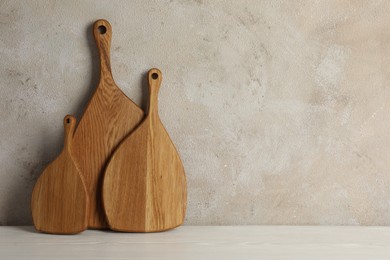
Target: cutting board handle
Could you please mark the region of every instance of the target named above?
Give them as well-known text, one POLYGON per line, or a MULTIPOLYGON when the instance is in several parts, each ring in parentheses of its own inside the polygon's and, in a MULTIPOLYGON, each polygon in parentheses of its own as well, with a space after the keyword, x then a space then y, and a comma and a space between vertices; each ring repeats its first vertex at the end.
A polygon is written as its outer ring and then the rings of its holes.
POLYGON ((65 136, 64 141, 64 150, 70 152, 71 148, 71 144, 72 142, 76 124, 76 119, 75 117, 71 115, 67 115, 64 119, 64 129, 65 133, 64 136, 65 136))
POLYGON ((112 79, 112 76, 110 60, 110 52, 112 33, 112 29, 110 23, 104 19, 100 19, 94 23, 93 30, 94 36, 97 46, 99 52, 100 62, 100 79, 103 80, 112 79))
POLYGON ((158 115, 158 94, 160 87, 162 79, 162 74, 160 70, 156 68, 151 68, 148 73, 149 91, 149 99, 148 116, 153 117, 159 116, 158 115))

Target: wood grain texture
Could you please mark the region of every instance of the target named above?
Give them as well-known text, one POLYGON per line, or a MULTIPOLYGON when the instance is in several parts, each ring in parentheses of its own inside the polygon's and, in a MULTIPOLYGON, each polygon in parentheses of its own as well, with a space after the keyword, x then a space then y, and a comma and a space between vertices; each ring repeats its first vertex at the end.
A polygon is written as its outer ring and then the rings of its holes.
POLYGON ((103 202, 105 211, 110 228, 117 231, 140 232, 150 232, 167 230, 179 226, 184 222, 187 200, 186 180, 183 166, 175 147, 160 120, 158 113, 158 93, 162 78, 161 72, 157 69, 151 69, 148 74, 149 86, 149 104, 148 115, 142 123, 119 147, 112 157, 107 167, 103 183, 103 202))
POLYGON ((66 116, 64 120, 65 136, 64 146, 63 150, 56 160, 51 163, 44 171, 35 184, 32 195, 31 205, 33 221, 36 229, 41 232, 61 234, 72 234, 81 232, 87 228, 88 212, 88 197, 85 185, 80 174, 80 172, 71 155, 71 145, 76 123, 76 119, 71 116, 66 116))
POLYGON ((73 151, 75 160, 77 161, 86 183, 90 200, 89 214, 89 227, 94 228, 107 228, 107 225, 102 208, 101 199, 101 187, 102 175, 107 162, 117 145, 140 123, 144 116, 144 112, 135 104, 118 88, 113 79, 111 71, 110 58, 110 48, 112 32, 110 24, 105 20, 98 20, 94 25, 93 31, 95 40, 99 51, 100 61, 100 81, 76 129, 74 140, 74 147, 73 151))

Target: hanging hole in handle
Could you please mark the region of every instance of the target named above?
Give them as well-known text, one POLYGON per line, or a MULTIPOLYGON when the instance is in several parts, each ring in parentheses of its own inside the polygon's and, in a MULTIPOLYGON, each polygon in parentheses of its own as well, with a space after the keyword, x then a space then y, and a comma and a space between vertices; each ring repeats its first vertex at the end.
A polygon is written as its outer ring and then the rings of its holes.
POLYGON ((68 125, 71 121, 71 119, 69 118, 68 119, 67 117, 66 122, 68 125))
POLYGON ((99 35, 100 34, 102 35, 106 33, 107 29, 104 25, 100 25, 98 28, 99 35))
POLYGON ((151 78, 152 76, 152 79, 156 80, 158 78, 158 74, 156 73, 152 73, 151 78))

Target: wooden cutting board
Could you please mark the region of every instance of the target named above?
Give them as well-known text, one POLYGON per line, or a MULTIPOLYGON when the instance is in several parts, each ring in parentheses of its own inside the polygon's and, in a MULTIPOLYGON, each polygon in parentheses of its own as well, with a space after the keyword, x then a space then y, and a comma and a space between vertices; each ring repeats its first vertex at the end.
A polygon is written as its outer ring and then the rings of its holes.
POLYGON ((32 215, 35 228, 39 231, 48 233, 65 234, 72 234, 81 232, 87 228, 88 218, 88 197, 85 185, 78 169, 71 155, 71 147, 76 121, 74 117, 70 116, 66 116, 64 120, 65 135, 64 146, 63 150, 56 160, 51 163, 44 171, 39 178, 36 183, 33 190, 31 204, 32 215))
POLYGON ((104 208, 110 228, 117 231, 138 232, 150 232, 161 231, 173 228, 182 224, 184 220, 187 201, 187 195, 186 180, 183 166, 175 147, 160 120, 158 113, 158 93, 162 78, 161 72, 157 69, 151 69, 148 74, 149 86, 149 107, 147 116, 140 126, 123 141, 110 160, 105 173, 103 184, 103 200, 104 208))
POLYGON ((98 48, 100 60, 100 81, 80 120, 74 135, 73 152, 74 157, 81 171, 86 184, 90 201, 88 226, 92 228, 108 228, 102 208, 101 197, 101 183, 105 166, 113 151, 118 145, 141 121, 144 117, 144 112, 135 104, 118 88, 113 79, 111 71, 110 58, 110 50, 112 31, 111 26, 107 20, 99 20, 95 22, 93 29, 94 37, 98 48))

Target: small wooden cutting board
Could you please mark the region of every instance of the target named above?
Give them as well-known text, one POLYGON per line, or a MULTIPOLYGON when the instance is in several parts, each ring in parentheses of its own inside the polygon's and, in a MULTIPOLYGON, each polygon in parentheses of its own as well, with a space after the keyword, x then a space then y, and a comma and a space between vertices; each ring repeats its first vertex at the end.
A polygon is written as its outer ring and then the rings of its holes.
POLYGON ((76 129, 73 147, 73 154, 76 161, 79 166, 86 184, 90 201, 89 212, 89 227, 94 228, 108 228, 102 207, 101 196, 101 189, 102 175, 107 162, 114 150, 118 145, 141 121, 144 117, 144 112, 135 104, 118 88, 113 79, 111 71, 110 58, 110 50, 112 31, 111 26, 107 20, 99 20, 95 22, 93 29, 94 37, 99 51, 100 63, 100 82, 87 107, 76 129))
POLYGON ((150 232, 161 231, 173 228, 182 224, 184 220, 187 201, 187 193, 186 180, 183 166, 175 147, 160 120, 158 113, 158 93, 162 78, 161 72, 157 69, 151 69, 148 74, 149 86, 149 107, 147 116, 140 126, 123 141, 110 160, 105 173, 103 185, 103 200, 104 208, 110 228, 117 231, 138 232, 150 232))
POLYGON ((76 121, 75 117, 67 115, 64 120, 65 136, 64 146, 63 150, 56 160, 51 163, 44 171, 39 178, 36 183, 33 190, 31 203, 32 215, 35 228, 39 231, 47 233, 64 234, 72 234, 81 232, 87 228, 88 218, 88 197, 85 185, 78 169, 71 155, 71 147, 76 121))

